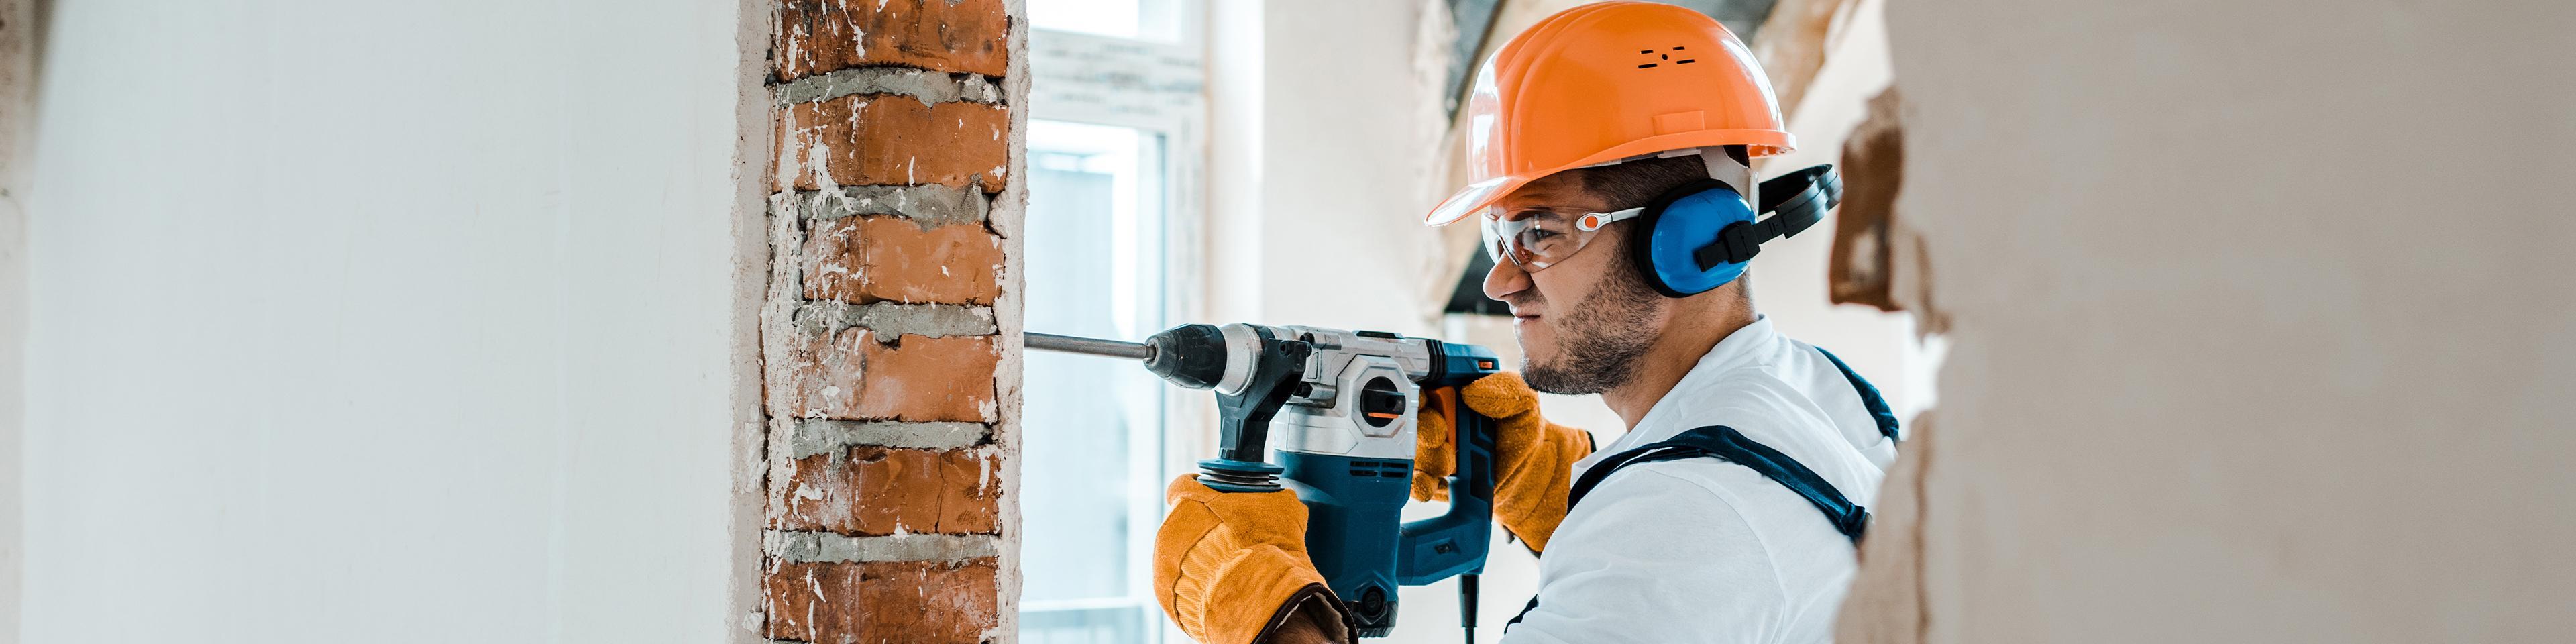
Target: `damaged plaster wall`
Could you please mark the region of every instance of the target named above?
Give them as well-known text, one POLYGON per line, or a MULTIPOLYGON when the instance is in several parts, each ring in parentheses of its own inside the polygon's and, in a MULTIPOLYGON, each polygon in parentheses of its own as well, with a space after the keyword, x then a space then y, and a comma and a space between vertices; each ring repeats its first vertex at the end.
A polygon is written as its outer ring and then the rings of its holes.
POLYGON ((2562 642, 2576 627, 2576 470, 2566 462, 2576 451, 2576 295, 2576 229, 2561 186, 2576 168, 2576 86, 2566 82, 2576 4, 2501 0, 2442 3, 1969 0, 1889 4, 1888 21, 1904 101, 1906 178, 1897 211, 1924 236, 1953 347, 1940 379, 1938 446, 1922 464, 1920 552, 1870 552, 1918 559, 1919 593, 1900 575, 1864 573, 1848 611, 1923 611, 1876 622, 1916 627, 1844 637, 1865 642, 2562 642), (1912 597, 1862 603, 1873 590, 1912 597))
MULTIPOLYGON (((1918 336, 1911 317, 1832 301, 1827 277, 1834 231, 1841 212, 1834 211, 1805 233, 1766 243, 1748 271, 1757 308, 1787 334, 1832 351, 1881 390, 1900 418, 1910 422, 1916 412, 1931 407, 1936 395, 1928 376, 1940 360, 1937 339, 1930 347, 1918 336)), ((1811 74, 1796 81, 1807 100, 1791 103, 1783 97, 1784 118, 1798 145, 1795 151, 1759 160, 1755 173, 1768 178, 1816 164, 1845 164, 1840 157, 1845 138, 1864 117, 1863 100, 1890 83, 1890 58, 1886 42, 1882 0, 1783 0, 1778 10, 1817 13, 1811 5, 1833 5, 1831 27, 1802 32, 1788 27, 1764 32, 1758 43, 1765 49, 1791 49, 1783 44, 1795 37, 1811 38, 1814 51, 1803 63, 1816 65, 1811 74)), ((1778 15, 1773 22, 1795 22, 1778 15)), ((1775 79, 1789 74, 1773 71, 1775 79)))
POLYGON ((30 245, 24 638, 25 642, 725 641, 736 632, 739 539, 735 438, 741 431, 740 227, 738 145, 741 60, 734 3, 547 2, 344 3, 53 1, 36 116, 37 165, 25 199, 30 245))

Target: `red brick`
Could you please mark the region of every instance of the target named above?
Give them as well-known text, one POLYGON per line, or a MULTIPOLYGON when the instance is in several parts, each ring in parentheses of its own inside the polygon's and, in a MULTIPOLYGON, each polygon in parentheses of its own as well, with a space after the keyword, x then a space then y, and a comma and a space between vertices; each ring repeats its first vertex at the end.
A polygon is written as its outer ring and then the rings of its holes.
POLYGON ((999 356, 992 336, 940 337, 902 336, 902 346, 890 347, 872 341, 865 346, 868 376, 857 402, 860 415, 867 417, 887 417, 905 420, 972 420, 988 422, 996 420, 994 385, 999 356))
POLYGON ((993 336, 900 336, 896 345, 881 344, 873 333, 861 327, 799 338, 790 349, 789 381, 777 400, 779 412, 791 417, 871 420, 995 422, 997 414, 995 379, 999 357, 993 336))
POLYGON ((766 636, 776 639, 835 644, 918 643, 925 644, 978 644, 986 631, 998 627, 997 563, 992 558, 960 562, 868 562, 776 563, 765 579, 769 619, 766 636))
POLYGON ((773 492, 773 529, 825 531, 848 535, 927 534, 998 534, 999 458, 994 449, 978 448, 940 451, 858 446, 844 452, 821 454, 796 460, 784 484, 773 492))
POLYGON ((896 65, 940 71, 1000 76, 1006 73, 1008 23, 1001 0, 785 0, 781 5, 774 43, 775 74, 782 82, 844 68, 869 65, 896 65))
POLYGON ((893 216, 863 216, 816 221, 804 245, 804 297, 863 303, 882 301, 918 303, 991 304, 999 295, 998 275, 1005 260, 1000 239, 980 225, 960 224, 922 228, 912 220, 893 216))
POLYGON ((782 110, 779 168, 775 168, 779 189, 818 189, 826 180, 835 185, 981 185, 987 193, 998 192, 1007 184, 1004 170, 1008 162, 1008 111, 1000 106, 969 102, 945 102, 926 105, 910 96, 864 94, 788 106, 782 110))

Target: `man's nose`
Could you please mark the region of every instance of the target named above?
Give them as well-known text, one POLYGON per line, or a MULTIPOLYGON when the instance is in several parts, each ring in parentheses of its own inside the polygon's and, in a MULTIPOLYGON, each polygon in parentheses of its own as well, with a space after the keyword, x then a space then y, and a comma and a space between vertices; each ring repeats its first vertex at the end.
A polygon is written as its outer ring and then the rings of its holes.
POLYGON ((1500 258, 1489 271, 1482 284, 1482 290, 1488 298, 1500 301, 1507 301, 1509 296, 1528 290, 1532 285, 1528 272, 1508 258, 1500 258))

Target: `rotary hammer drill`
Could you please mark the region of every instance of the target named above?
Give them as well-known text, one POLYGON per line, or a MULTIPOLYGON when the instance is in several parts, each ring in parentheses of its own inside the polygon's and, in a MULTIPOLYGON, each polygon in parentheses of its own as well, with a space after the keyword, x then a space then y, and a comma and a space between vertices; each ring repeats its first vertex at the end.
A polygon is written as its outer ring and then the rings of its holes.
POLYGON ((1202 483, 1220 492, 1264 492, 1291 489, 1310 510, 1307 549, 1327 583, 1359 623, 1361 637, 1384 637, 1394 624, 1398 585, 1423 585, 1461 574, 1462 625, 1473 639, 1476 582, 1488 550, 1493 482, 1494 421, 1473 412, 1460 400, 1457 389, 1498 370, 1498 359, 1484 347, 1379 332, 1239 324, 1188 324, 1162 331, 1140 343, 1027 333, 1028 348, 1138 359, 1153 373, 1184 388, 1215 390, 1220 412, 1219 455, 1200 462, 1202 483), (1457 470, 1450 482, 1450 506, 1438 517, 1403 523, 1398 515, 1410 496, 1418 409, 1426 402, 1443 411, 1455 430, 1457 470))

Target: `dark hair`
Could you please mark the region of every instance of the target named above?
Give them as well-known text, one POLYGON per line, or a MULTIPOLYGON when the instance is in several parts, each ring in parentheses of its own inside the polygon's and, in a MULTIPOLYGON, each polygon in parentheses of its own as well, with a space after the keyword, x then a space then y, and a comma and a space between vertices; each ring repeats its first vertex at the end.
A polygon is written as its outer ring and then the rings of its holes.
POLYGON ((1601 167, 1574 169, 1583 190, 1603 199, 1609 209, 1622 209, 1644 206, 1660 195, 1693 182, 1710 178, 1704 163, 1697 155, 1645 159, 1601 167))

